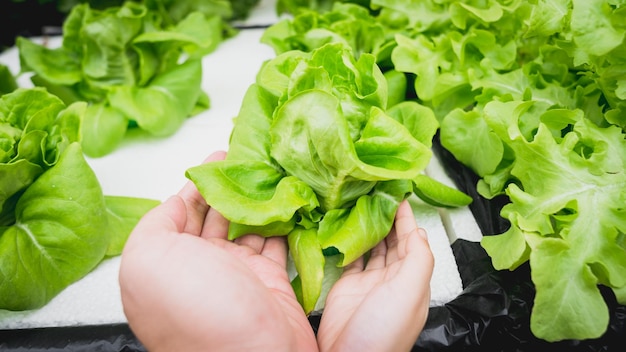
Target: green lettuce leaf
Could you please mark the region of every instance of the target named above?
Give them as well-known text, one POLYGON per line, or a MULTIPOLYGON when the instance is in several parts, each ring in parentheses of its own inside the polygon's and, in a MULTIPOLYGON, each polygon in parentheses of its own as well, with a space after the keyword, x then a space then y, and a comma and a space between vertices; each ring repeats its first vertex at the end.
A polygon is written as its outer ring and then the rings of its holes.
POLYGON ((438 1, 387 0, 371 0, 371 6, 385 13, 385 18, 396 17, 402 18, 404 20, 395 20, 400 23, 404 23, 406 27, 419 32, 424 32, 437 29, 443 26, 449 25, 450 21, 450 15, 447 11, 446 7, 438 1))
POLYGON ((325 257, 317 237, 317 232, 316 228, 306 229, 299 227, 289 233, 287 237, 291 255, 298 275, 294 287, 300 302, 306 312, 310 312, 314 309, 322 291, 322 284, 324 280, 325 270, 325 257))
POLYGON ((40 308, 67 286, 90 272, 105 256, 118 255, 134 225, 145 212, 158 203, 147 199, 104 196, 95 174, 85 160, 80 143, 80 124, 87 110, 84 101, 65 106, 60 99, 41 88, 16 90, 0 97, 0 202, 1 206, 0 225, 0 309, 19 310, 40 308))
POLYGON ((140 128, 156 136, 168 136, 177 131, 184 121, 190 114, 194 108, 200 94, 201 76, 202 69, 200 60, 190 60, 158 76, 154 77, 150 84, 145 87, 139 87, 123 86, 112 89, 108 97, 111 107, 119 111, 130 120, 135 121, 140 128))
POLYGON ((284 19, 266 29, 261 38, 261 42, 267 44, 273 48, 278 55, 291 50, 300 50, 309 52, 328 43, 341 43, 350 46, 357 57, 364 53, 374 54, 380 61, 384 58, 381 54, 389 40, 385 26, 371 15, 369 9, 359 5, 350 3, 335 2, 330 10, 326 12, 311 10, 303 10, 298 12, 297 16, 284 19))
POLYGON ((350 208, 342 208, 329 210, 319 224, 318 238, 323 248, 334 248, 341 253, 339 265, 344 266, 355 261, 382 240, 390 231, 399 203, 411 193, 411 182, 407 180, 398 180, 377 183, 376 187, 369 193, 358 198, 355 205, 350 208), (359 234, 358 241, 354 240, 355 234, 359 234))
POLYGON ((109 234, 109 243, 105 255, 108 257, 120 255, 128 237, 142 216, 151 209, 158 205, 160 202, 155 200, 130 197, 105 195, 104 198, 107 216, 107 230, 109 234))
POLYGON ((11 310, 21 310, 38 308, 42 306, 69 284, 84 276, 100 262, 105 254, 109 243, 108 237, 102 235, 101 231, 106 225, 104 199, 97 178, 84 159, 79 145, 74 143, 64 152, 58 163, 40 176, 24 193, 19 199, 15 209, 16 219, 15 224, 1 227, 0 250, 3 254, 0 258, 0 307, 11 310))
POLYGON ((626 29, 623 24, 619 25, 619 19, 623 20, 625 15, 623 9, 621 11, 610 4, 610 2, 603 0, 572 0, 571 23, 571 28, 574 35, 574 40, 577 46, 591 56, 603 56, 624 43, 624 37, 626 33, 626 29))
POLYGON ((17 89, 18 87, 16 80, 13 74, 6 65, 0 64, 0 96, 11 92, 17 89))
MULTIPOLYGON (((292 219, 300 208, 313 209, 318 206, 318 201, 312 189, 305 183, 293 176, 285 177, 274 168, 263 163, 250 161, 233 161, 227 160, 219 163, 209 163, 187 169, 187 175, 196 185, 208 203, 231 221, 242 225, 257 226, 269 226, 271 230, 256 229, 255 233, 271 235, 285 235, 289 232, 278 233, 274 231, 279 223, 291 223, 287 230, 292 230, 294 225, 292 219), (220 185, 220 192, 214 192, 216 183, 220 185)), ((229 237, 233 239, 250 232, 235 231, 234 224, 229 230, 229 237)))
POLYGON ((88 106, 81 127, 83 152, 91 157, 100 157, 108 154, 115 150, 122 142, 129 126, 129 121, 124 113, 104 103, 96 103, 88 106))
POLYGON ((438 207, 448 207, 448 208, 464 206, 468 205, 472 202, 472 198, 466 194, 456 189, 446 185, 426 175, 419 175, 413 179, 413 192, 422 200, 431 205, 438 207))
POLYGON ((442 122, 441 133, 441 142, 443 146, 454 154, 456 158, 472 169, 478 176, 484 176, 493 173, 501 162, 504 156, 504 145, 495 133, 488 126, 482 115, 476 111, 469 111, 467 112, 457 109, 448 114, 442 122))
POLYGON ((79 130, 81 115, 86 107, 82 103, 76 104, 67 108, 59 99, 49 94, 42 89, 19 89, 9 94, 3 95, 0 100, 0 225, 12 224, 13 220, 15 203, 22 192, 44 172, 57 163, 59 157, 68 145, 79 140, 79 130))
POLYGON ((513 184, 506 189, 511 202, 502 209, 502 215, 510 220, 512 228, 505 235, 507 240, 492 236, 483 237, 482 244, 493 259, 495 267, 511 269, 529 258, 532 271, 532 279, 537 291, 530 325, 534 334, 549 341, 559 340, 566 336, 577 339, 593 338, 602 334, 608 325, 608 309, 597 287, 599 283, 622 291, 626 283, 626 250, 619 241, 626 228, 623 203, 626 198, 626 143, 621 129, 614 127, 600 128, 583 118, 574 124, 573 129, 559 144, 548 129, 542 124, 531 142, 519 135, 510 141, 516 156, 511 174, 524 186, 523 190, 513 184))

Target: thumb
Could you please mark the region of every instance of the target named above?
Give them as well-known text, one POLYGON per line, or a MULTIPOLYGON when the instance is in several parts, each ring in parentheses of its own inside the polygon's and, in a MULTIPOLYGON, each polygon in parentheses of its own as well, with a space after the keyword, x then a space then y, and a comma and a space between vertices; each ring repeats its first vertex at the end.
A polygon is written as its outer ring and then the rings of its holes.
POLYGON ((155 237, 183 232, 187 219, 186 207, 182 198, 175 194, 159 205, 147 212, 140 220, 134 228, 131 233, 126 246, 131 246, 136 242, 153 241, 155 237))

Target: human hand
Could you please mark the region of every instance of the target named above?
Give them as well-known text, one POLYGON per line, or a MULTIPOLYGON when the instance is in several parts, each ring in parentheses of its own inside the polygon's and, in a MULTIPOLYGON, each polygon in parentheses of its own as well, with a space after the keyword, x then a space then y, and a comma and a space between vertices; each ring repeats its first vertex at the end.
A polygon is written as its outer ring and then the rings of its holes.
POLYGON ((361 258, 345 267, 343 274, 331 289, 327 297, 317 335, 319 351, 409 351, 414 344, 426 321, 430 298, 430 281, 433 271, 434 259, 428 243, 425 231, 417 226, 409 204, 404 200, 397 211, 394 226, 389 235, 374 248, 367 263, 361 258))
MULTIPOLYGON (((119 277, 123 306, 130 328, 149 351, 240 351, 253 350, 276 351, 316 351, 317 345, 313 331, 291 287, 286 269, 287 247, 284 237, 265 238, 250 234, 233 241, 227 241, 228 221, 208 206, 193 184, 189 181, 180 192, 146 214, 135 227, 123 251, 119 277)), ((224 159, 225 152, 212 154, 206 161, 224 159)))

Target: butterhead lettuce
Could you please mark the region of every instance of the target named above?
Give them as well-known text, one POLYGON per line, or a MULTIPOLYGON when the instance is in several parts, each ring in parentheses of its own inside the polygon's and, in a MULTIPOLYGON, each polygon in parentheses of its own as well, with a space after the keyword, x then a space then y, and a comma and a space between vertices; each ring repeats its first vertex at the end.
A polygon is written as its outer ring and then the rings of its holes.
MULTIPOLYGON (((430 144, 436 129, 437 122, 431 111, 411 101, 387 109, 387 82, 371 54, 363 53, 356 59, 351 48, 342 43, 330 43, 310 52, 288 51, 265 63, 245 96, 231 136, 228 154, 224 161, 208 163, 187 170, 187 175, 196 185, 208 203, 231 221, 228 238, 233 239, 248 233, 255 233, 265 236, 287 236, 290 249, 298 274, 294 284, 306 312, 310 312, 318 300, 324 275, 325 255, 340 255, 338 266, 345 266, 364 254, 389 233, 399 203, 414 191, 415 179, 421 176, 431 157, 430 144)), ((447 193, 458 195, 451 188, 447 193)), ((468 200, 466 196, 461 200, 466 204, 468 200)))
POLYGON ((107 196, 103 194, 96 176, 85 160, 80 144, 80 124, 86 108, 86 103, 81 102, 66 106, 60 99, 40 88, 18 90, 0 97, 0 309, 17 310, 40 308, 68 285, 83 277, 107 256, 119 255, 130 230, 142 215, 158 203, 152 200, 107 196))
POLYGON ((140 2, 126 1, 119 6, 95 9, 86 4, 80 4, 73 7, 63 24, 63 44, 57 48, 49 48, 24 38, 17 38, 22 73, 29 72, 34 74, 31 79, 36 86, 46 87, 48 91, 58 96, 67 104, 82 101, 89 103, 81 129, 83 151, 89 156, 98 157, 108 154, 117 148, 129 128, 136 128, 158 137, 168 136, 176 132, 186 118, 209 107, 209 98, 201 89, 202 66, 200 60, 202 56, 214 50, 225 36, 225 24, 219 15, 210 16, 186 7, 177 12, 181 17, 173 18, 171 13, 157 11, 140 2))

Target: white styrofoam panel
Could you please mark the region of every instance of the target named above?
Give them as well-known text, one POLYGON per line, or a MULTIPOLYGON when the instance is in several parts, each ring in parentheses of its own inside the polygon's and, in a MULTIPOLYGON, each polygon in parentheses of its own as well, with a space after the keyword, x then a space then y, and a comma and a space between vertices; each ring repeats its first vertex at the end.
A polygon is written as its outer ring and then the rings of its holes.
POLYGON ((119 269, 120 257, 115 257, 104 261, 93 271, 85 277, 69 286, 42 308, 24 311, 15 311, 0 310, 0 329, 23 329, 49 327, 95 325, 117 324, 126 322, 121 301, 121 296, 117 280, 119 269))
POLYGON ((431 293, 431 299, 430 306, 440 306, 450 301, 458 296, 462 291, 462 283, 457 265, 451 249, 449 240, 444 226, 438 213, 438 209, 425 203, 415 196, 410 196, 409 201, 416 219, 417 225, 426 230, 430 247, 434 257, 434 265, 433 272, 430 283, 431 293))
MULTIPOLYGON (((245 29, 236 36, 222 43, 218 49, 203 59, 203 86, 211 100, 211 109, 187 120, 175 135, 165 138, 154 138, 138 135, 130 136, 116 151, 102 158, 87 158, 97 176, 105 194, 148 198, 162 200, 177 192, 187 181, 184 175, 185 170, 198 164, 214 150, 227 150, 233 117, 238 113, 245 91, 254 80, 263 62, 274 56, 273 50, 259 42, 263 29, 245 29)), ((119 294, 118 272, 119 257, 106 260, 87 276, 68 287, 42 309, 20 312, 0 311, 0 329, 5 329, 121 323, 125 322, 119 294)), ((435 266, 431 287, 431 306, 440 305, 454 298, 462 288, 444 225, 438 215, 437 210, 412 199, 412 205, 419 225, 427 230, 435 259, 435 266)), ((15 73, 19 72, 19 60, 17 50, 13 48, 0 54, 0 62, 6 65, 15 73)), ((27 76, 21 76, 19 82, 21 87, 31 86, 27 76)), ((60 45, 60 38, 48 38, 51 46, 60 45)))
MULTIPOLYGON (((482 237, 482 233, 468 206, 454 208, 439 208, 439 213, 448 235, 451 244, 459 238, 474 242, 480 242, 482 237)), ((433 156, 426 170, 426 174, 448 186, 458 189, 451 178, 447 175, 442 165, 435 155, 433 156)))

